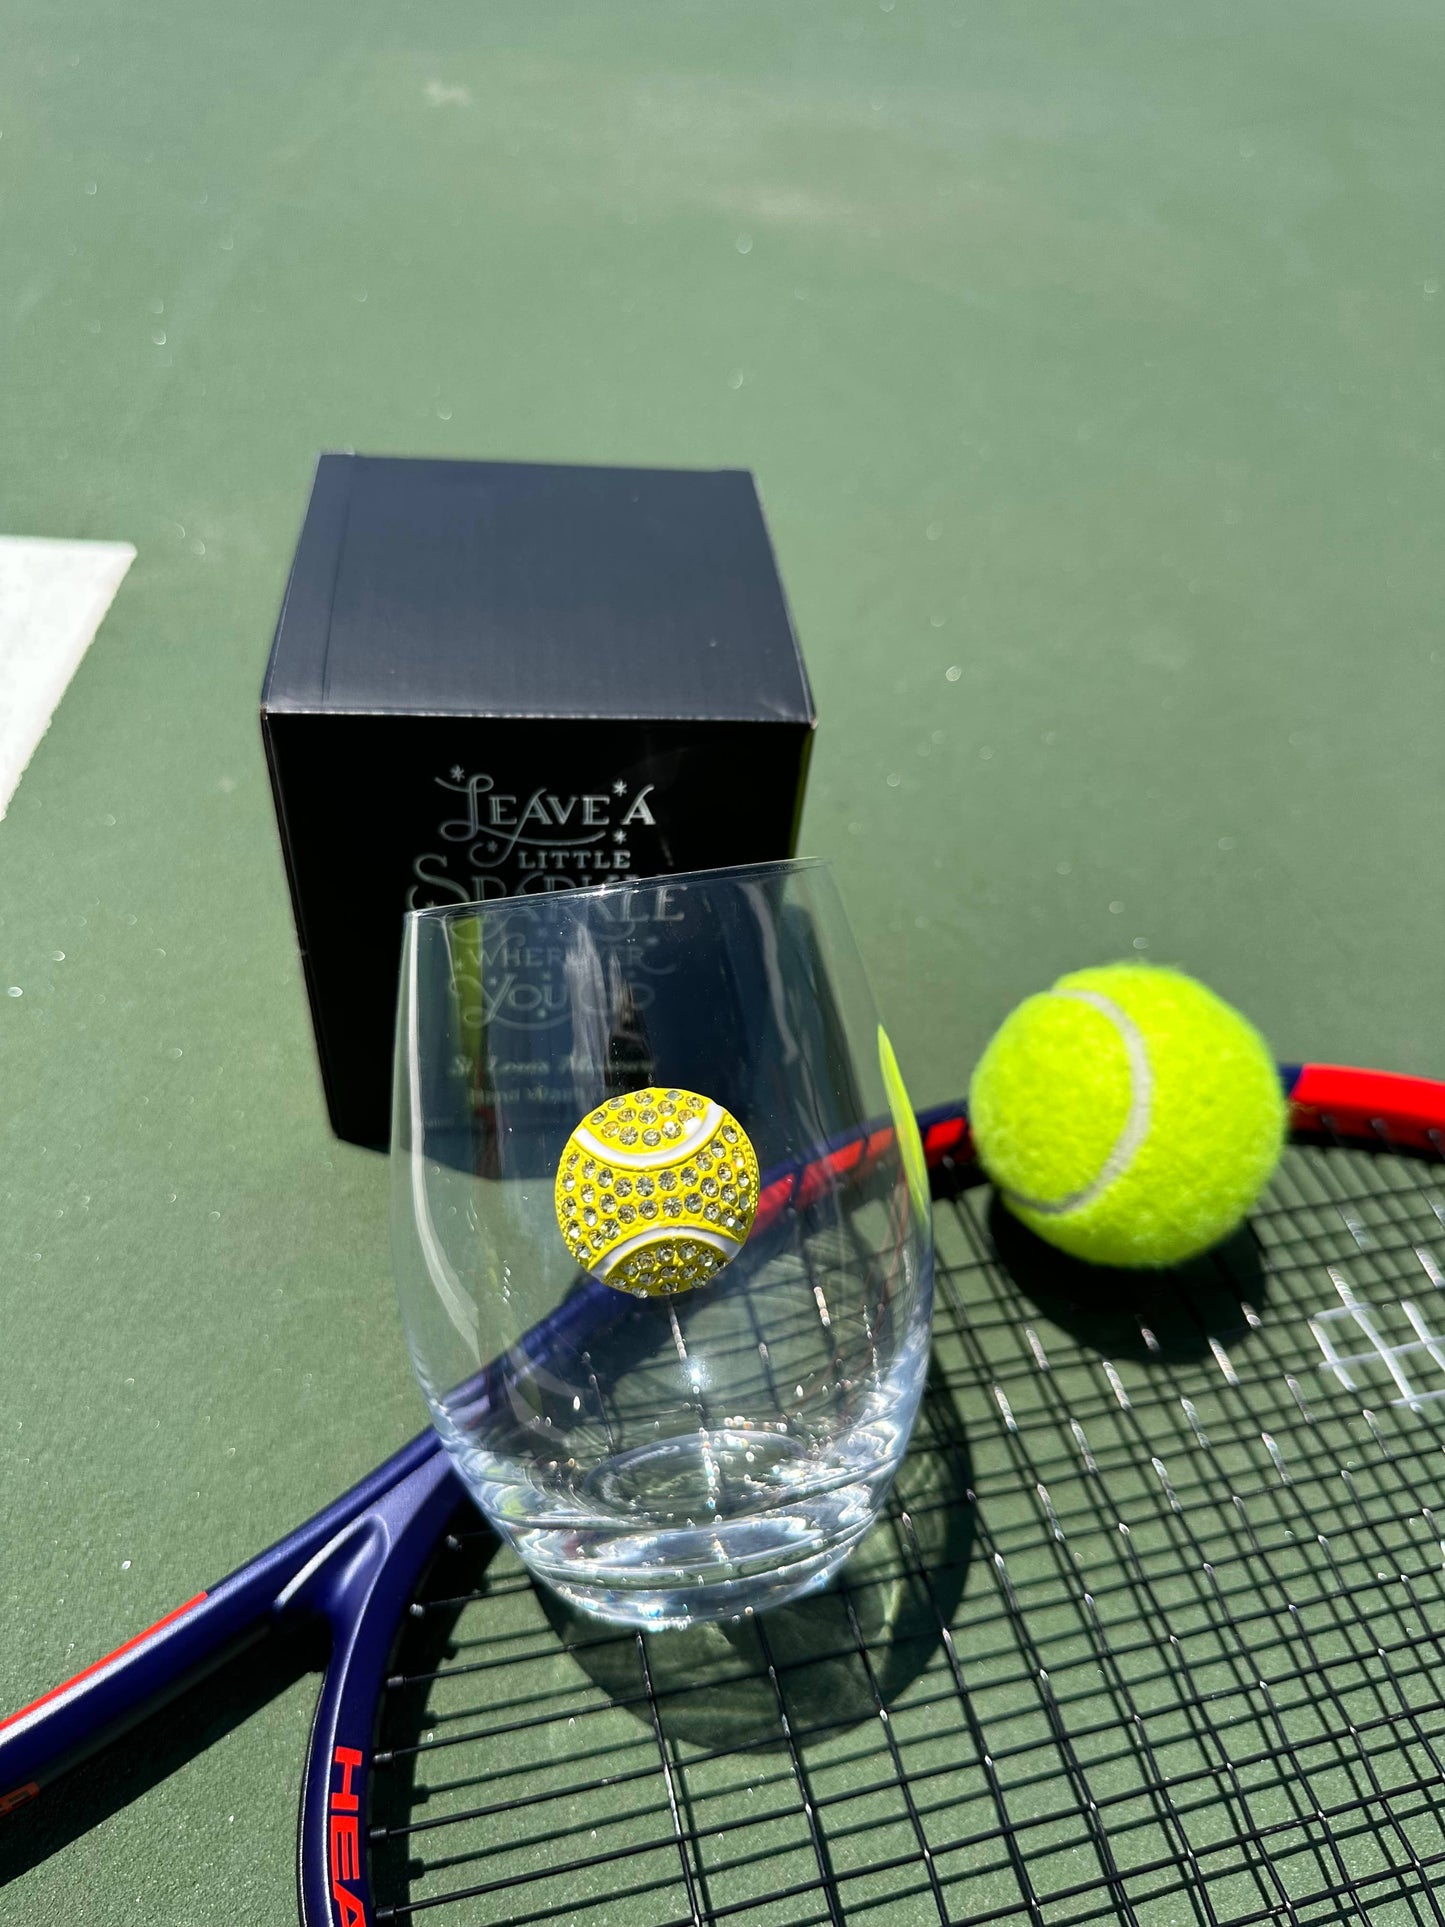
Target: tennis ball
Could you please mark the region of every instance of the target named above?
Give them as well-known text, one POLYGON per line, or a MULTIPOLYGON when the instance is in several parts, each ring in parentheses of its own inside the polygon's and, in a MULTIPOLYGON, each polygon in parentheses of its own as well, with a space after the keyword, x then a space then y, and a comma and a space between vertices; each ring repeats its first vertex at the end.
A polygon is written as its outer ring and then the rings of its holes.
POLYGON ((745 1130, 726 1109, 704 1096, 683 1090, 650 1087, 608 1100, 579 1123, 564 1147, 556 1175, 555 1208, 564 1240, 576 1261, 601 1281, 642 1298, 678 1293, 705 1283, 740 1251, 757 1213, 760 1167, 745 1130))
POLYGON ((1148 964, 1123 963, 1071 973, 1015 1009, 989 1043, 971 1080, 970 1113, 979 1160, 1015 1216, 1055 1247, 1089 1262, 1122 1267, 1170 1266, 1198 1254, 1228 1234, 1255 1203, 1278 1161, 1286 1128, 1286 1106, 1277 1071, 1263 1040, 1242 1016, 1201 984, 1178 971, 1148 964))

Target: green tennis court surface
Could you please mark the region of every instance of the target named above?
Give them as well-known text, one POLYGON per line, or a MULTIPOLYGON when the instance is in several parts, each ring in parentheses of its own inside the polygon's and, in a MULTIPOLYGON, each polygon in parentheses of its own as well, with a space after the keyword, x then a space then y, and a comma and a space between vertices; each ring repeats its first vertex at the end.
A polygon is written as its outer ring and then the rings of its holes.
MULTIPOLYGON (((951 1096, 1008 1003, 1069 966, 1127 953, 1183 962, 1253 1014, 1279 1051, 1440 1073, 1439 550, 1445 453, 1441 366, 1444 34, 1429 5, 925 5, 396 7, 320 3, 196 14, 165 5, 0 8, 0 174, 4 174, 0 534, 133 543, 138 556, 0 825, 0 992, 0 1119, 0 1477, 4 1547, 0 1698, 17 1704, 142 1626, 316 1509, 421 1423, 390 1296, 381 1164, 327 1136, 255 722, 260 673, 317 449, 753 466, 767 505, 823 719, 802 844, 834 861, 915 1100, 951 1096)), ((1433 1855, 1434 1727, 1404 1742, 1379 1658, 1338 1677, 1348 1721, 1285 1787, 1276 1756, 1306 1746, 1308 1713, 1210 1672, 1207 1690, 1240 1694, 1236 1786, 1187 1733, 1167 1760, 1186 1830, 1142 1796, 1124 1692, 1188 1710, 1176 1656, 1146 1599, 1130 1609, 1121 1687, 1078 1717, 1142 1919, 1197 1919, 1288 1915, 1270 1866, 1325 1919, 1389 1826, 1368 1774, 1397 1787, 1386 1864, 1433 1855)), ((992 1381, 1015 1403, 1048 1395, 984 1272, 966 1270, 939 1347, 980 1501, 953 1643, 997 1660, 997 1745, 1020 1823, 1063 1810, 1041 1881, 1051 1923, 1117 1905, 1076 1788, 1028 1763, 1047 1711, 1020 1642, 1028 1632, 1053 1678, 1084 1633, 992 1381)), ((0 1893, 6 1923, 287 1921, 297 1780, 313 1690, 298 1681, 0 1893)), ((1330 1528, 1361 1400, 1331 1402, 1288 1489, 1233 1435, 1219 1366, 1116 1361, 1132 1421, 1085 1343, 1040 1310, 1034 1329, 1083 1416, 1106 1487, 1041 1475, 1113 1613, 1131 1582, 1088 1491, 1172 1534, 1147 1446, 1181 1489, 1220 1459, 1253 1524, 1210 1484, 1196 1528, 1244 1563, 1249 1529, 1267 1546, 1262 1612, 1315 1556, 1283 1544, 1330 1528), (1211 1445, 1191 1443, 1178 1397, 1193 1399, 1211 1445)), ((948 1906, 982 1914, 1017 1904, 977 1755, 937 1646, 898 1704, 908 1768, 960 1762, 938 1841, 948 1906)), ((866 1897, 915 1835, 885 1762, 854 1733, 818 1739, 822 1807, 866 1897)), ((694 1869, 726 1901, 810 1878, 800 1809, 772 1757, 752 1799, 783 1816, 741 1833, 737 1763, 683 1774, 733 1859, 778 1851, 767 1873, 694 1869)), ((1345 1536, 1348 1581, 1411 1706, 1433 1704, 1431 1613, 1366 1572, 1423 1572, 1429 1547, 1370 1548, 1345 1536)), ((1286 1618, 1255 1623, 1266 1677, 1300 1680, 1345 1648, 1286 1618)), ((1270 1300, 1236 1357, 1276 1383, 1312 1345, 1270 1300)), ((656 1895, 616 1907, 617 1922, 688 1917, 675 1844, 656 1895)), ((1367 1461, 1434 1504, 1436 1455, 1367 1461)), ((1377 1887, 1374 1919, 1434 1919, 1428 1899, 1377 1887)), ((604 1697, 580 1658, 556 1654, 557 1691, 604 1697)), ((336 861, 363 866, 340 795, 336 861)))

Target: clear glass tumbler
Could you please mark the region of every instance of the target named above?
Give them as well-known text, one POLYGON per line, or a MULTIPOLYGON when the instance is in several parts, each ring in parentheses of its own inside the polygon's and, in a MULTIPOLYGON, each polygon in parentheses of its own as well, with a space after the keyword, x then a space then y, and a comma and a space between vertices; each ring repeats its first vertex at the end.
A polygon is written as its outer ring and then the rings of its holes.
POLYGON ((872 1524, 906 1447, 926 1375, 932 1291, 932 1223, 918 1130, 830 874, 820 862, 789 862, 417 911, 407 918, 399 1010, 392 1160, 394 1265, 408 1345, 438 1432, 483 1511, 536 1575, 577 1606, 611 1620, 654 1627, 743 1616, 823 1584, 872 1524))

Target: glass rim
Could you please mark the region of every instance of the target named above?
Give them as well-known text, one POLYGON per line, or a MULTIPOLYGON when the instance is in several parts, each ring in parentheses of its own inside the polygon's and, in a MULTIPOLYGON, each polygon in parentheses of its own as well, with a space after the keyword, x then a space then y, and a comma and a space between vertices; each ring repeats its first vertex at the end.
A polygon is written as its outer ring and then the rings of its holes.
POLYGON ((407 925, 429 919, 441 920, 526 904, 532 896, 551 901, 593 900, 627 891, 656 887, 688 886, 829 868, 828 858, 809 856, 760 861, 753 863, 618 879, 599 884, 491 898, 484 898, 408 909, 403 915, 407 925))

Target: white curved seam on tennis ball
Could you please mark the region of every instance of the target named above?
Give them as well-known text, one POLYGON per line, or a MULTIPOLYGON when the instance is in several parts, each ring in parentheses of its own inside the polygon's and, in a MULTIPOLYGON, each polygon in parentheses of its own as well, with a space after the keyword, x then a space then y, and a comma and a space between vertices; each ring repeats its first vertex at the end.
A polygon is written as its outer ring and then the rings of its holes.
POLYGON ((632 1236, 607 1252, 592 1269, 595 1275, 605 1280, 617 1264, 636 1251, 652 1244, 669 1244, 681 1236, 708 1244, 727 1260, 733 1257, 743 1248, 741 1242, 711 1227, 667 1223, 650 1227, 632 1236))
POLYGON ((574 1141, 588 1153, 609 1166, 618 1166, 630 1171, 653 1168, 681 1161, 696 1147, 708 1142, 722 1121, 722 1107, 712 1103, 695 1125, 691 1116, 682 1121, 682 1137, 678 1140, 670 1141, 654 1150, 606 1144, 585 1126, 579 1126, 573 1133, 574 1141))
POLYGON ((1057 1200, 1038 1200, 1010 1190, 1005 1194, 1012 1202, 1039 1215, 1061 1216, 1083 1209, 1095 1201, 1128 1170, 1149 1132, 1152 1111, 1153 1075, 1145 1039, 1131 1017, 1114 1001, 1095 991, 1071 988, 1053 990, 1048 994, 1081 1001, 1095 1009, 1112 1024, 1126 1052, 1130 1079, 1130 1106, 1123 1126, 1098 1175, 1084 1188, 1057 1200))

